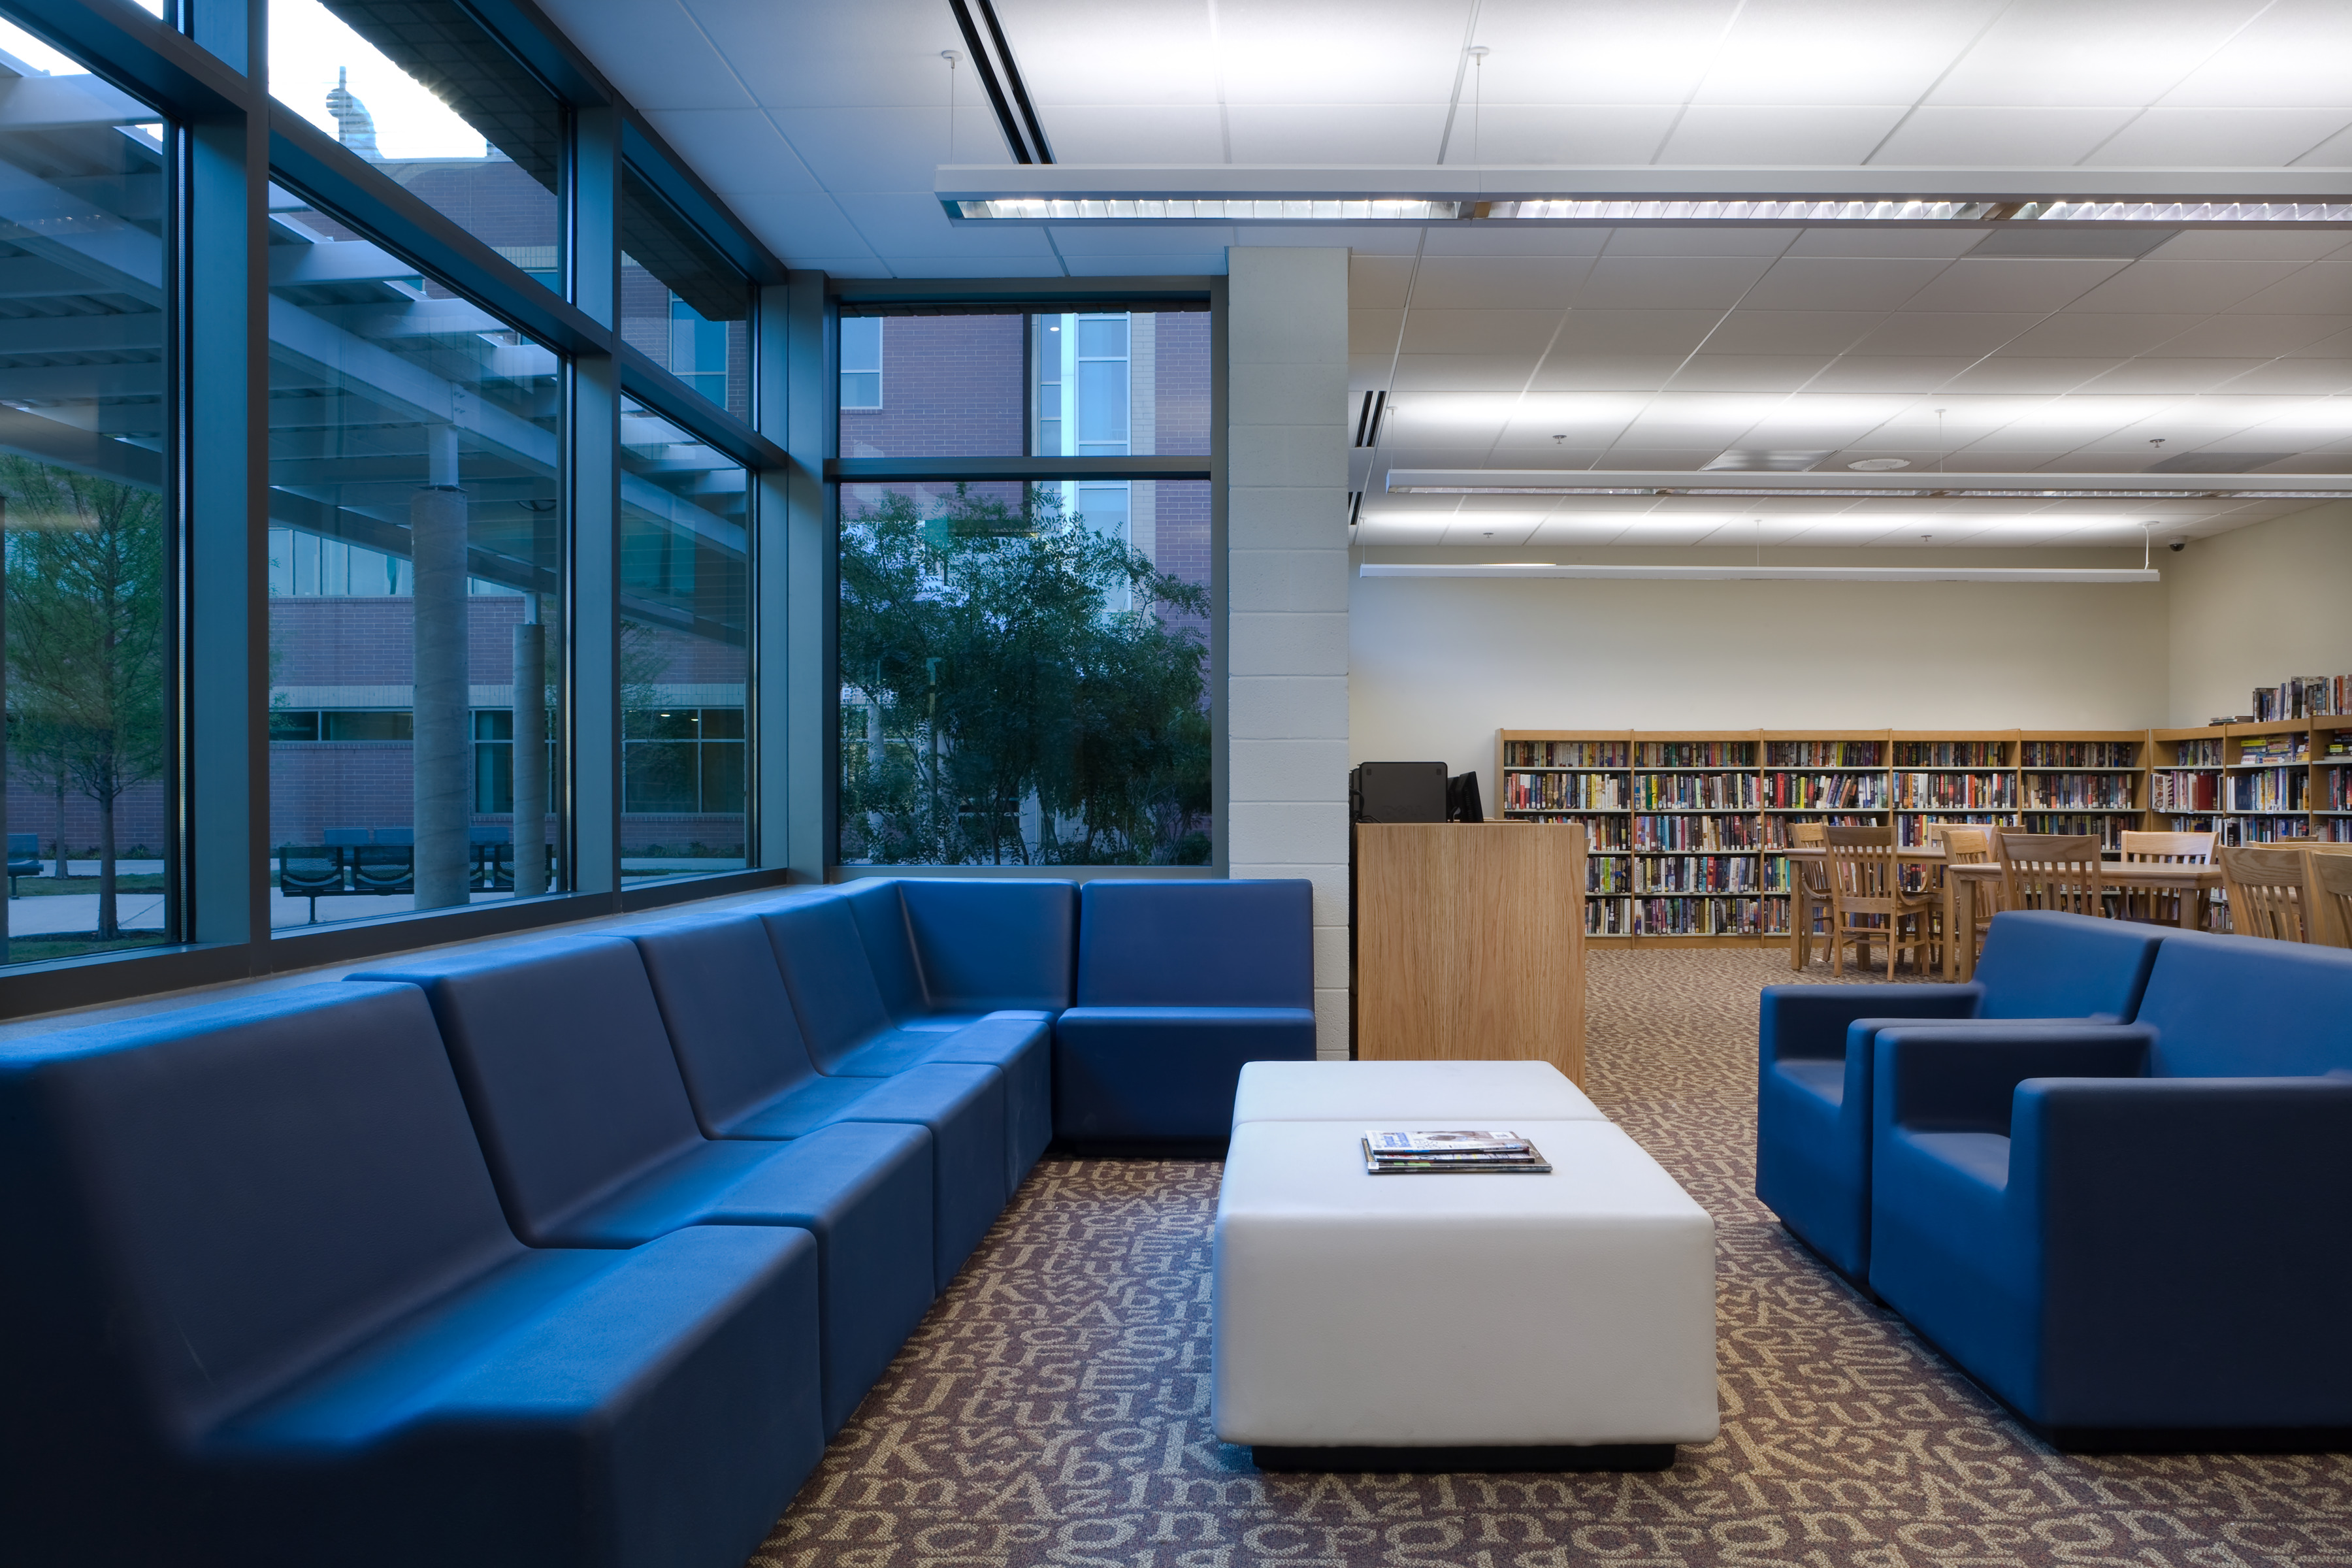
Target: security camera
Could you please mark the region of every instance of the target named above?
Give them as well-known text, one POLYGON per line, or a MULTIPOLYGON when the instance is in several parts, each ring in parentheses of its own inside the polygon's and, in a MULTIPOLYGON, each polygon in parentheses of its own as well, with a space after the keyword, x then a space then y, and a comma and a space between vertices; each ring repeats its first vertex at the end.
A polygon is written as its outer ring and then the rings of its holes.
POLYGON ((2184 539, 2175 538, 2168 542, 2168 548, 2174 552, 2179 552, 2184 550, 2188 542, 2184 539))

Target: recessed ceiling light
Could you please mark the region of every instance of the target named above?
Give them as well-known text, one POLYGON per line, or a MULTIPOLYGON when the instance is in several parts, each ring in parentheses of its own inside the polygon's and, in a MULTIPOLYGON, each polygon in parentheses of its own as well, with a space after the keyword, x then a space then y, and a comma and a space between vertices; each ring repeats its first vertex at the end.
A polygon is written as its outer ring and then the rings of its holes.
POLYGON ((1909 467, 1909 460, 1897 458, 1879 458, 1856 460, 1848 464, 1847 468, 1852 470, 1868 472, 1891 471, 1909 467))

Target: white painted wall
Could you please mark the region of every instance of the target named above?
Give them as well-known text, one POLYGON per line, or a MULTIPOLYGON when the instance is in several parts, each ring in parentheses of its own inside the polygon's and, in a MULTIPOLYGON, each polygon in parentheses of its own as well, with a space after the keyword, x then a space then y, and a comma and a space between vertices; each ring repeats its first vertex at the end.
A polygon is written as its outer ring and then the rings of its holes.
POLYGON ((1349 725, 1349 574, 1346 522, 1348 252, 1343 248, 1234 247, 1228 252, 1227 723, 1230 746, 1225 826, 1232 877, 1305 877, 1315 882, 1315 977, 1318 1055, 1345 1058, 1348 1048, 1346 777, 1349 725))
POLYGON ((2180 554, 2158 553, 2169 585, 2170 725, 2200 725, 2211 717, 2252 712, 2251 689, 2275 685, 2293 676, 2352 674, 2352 502, 2333 502, 2284 518, 2189 543, 2180 554))
MULTIPOLYGON (((1497 801, 1497 729, 2139 728, 2166 721, 2168 665, 2167 586, 1957 584, 1681 583, 1357 577, 1351 581, 1349 752, 1354 760, 1444 760, 1453 773, 1476 768, 1490 813, 1497 801)), ((2110 552, 1969 552, 1971 565, 2110 565, 2126 564, 2110 552)), ((1821 563, 1889 563, 1882 552, 1821 553, 1821 563)))

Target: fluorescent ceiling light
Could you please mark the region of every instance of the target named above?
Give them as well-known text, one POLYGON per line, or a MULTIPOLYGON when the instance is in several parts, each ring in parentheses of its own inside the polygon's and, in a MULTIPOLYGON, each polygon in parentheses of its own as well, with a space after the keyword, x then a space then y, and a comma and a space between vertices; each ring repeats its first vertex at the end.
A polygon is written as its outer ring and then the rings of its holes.
POLYGON ((1362 576, 1486 578, 1550 578, 1677 581, 1759 581, 2053 583, 2081 584, 2143 584, 2161 582, 2161 574, 2152 569, 2033 568, 1991 568, 1952 566, 1860 567, 1848 566, 1676 565, 1602 565, 1536 563, 1398 563, 1365 562, 1358 569, 1362 576))
POLYGON ((2247 475, 2241 483, 2183 483, 2190 476, 2127 474, 1979 473, 1932 475, 1841 471, 1790 473, 1755 471, 1452 470, 1398 468, 1387 474, 1387 491, 1401 494, 1575 496, 1693 496, 1734 499, 2104 499, 2133 500, 2287 500, 2313 501, 2352 499, 2352 475, 2247 475))
POLYGON ((1855 167, 1087 165, 1060 164, 940 166, 933 188, 950 219, 957 222, 1354 223, 1388 221, 1588 224, 1954 225, 2053 230, 2063 225, 2172 226, 2346 226, 2352 219, 2339 170, 2319 168, 2169 170, 2148 169, 1855 167))

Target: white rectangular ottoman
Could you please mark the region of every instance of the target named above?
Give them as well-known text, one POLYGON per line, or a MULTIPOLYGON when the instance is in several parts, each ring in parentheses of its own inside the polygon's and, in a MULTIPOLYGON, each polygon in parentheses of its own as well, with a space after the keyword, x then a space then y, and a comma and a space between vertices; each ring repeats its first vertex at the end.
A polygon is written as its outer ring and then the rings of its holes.
POLYGON ((1420 1128, 1485 1126, 1497 1119, 1528 1121, 1606 1120, 1581 1089, 1550 1063, 1532 1060, 1485 1061, 1257 1061, 1244 1065, 1235 1099, 1234 1123, 1267 1121, 1340 1121, 1364 1127, 1391 1125, 1404 1117, 1420 1128))
POLYGON ((1712 1218, 1612 1122, 1486 1117, 1474 1121, 1528 1136, 1554 1167, 1552 1174, 1368 1174, 1360 1153, 1361 1125, 1333 1121, 1247 1121, 1234 1128, 1214 1228, 1213 1419, 1222 1440, 1253 1447, 1263 1469, 1478 1469, 1665 1468, 1678 1443, 1707 1443, 1717 1435, 1712 1218))

